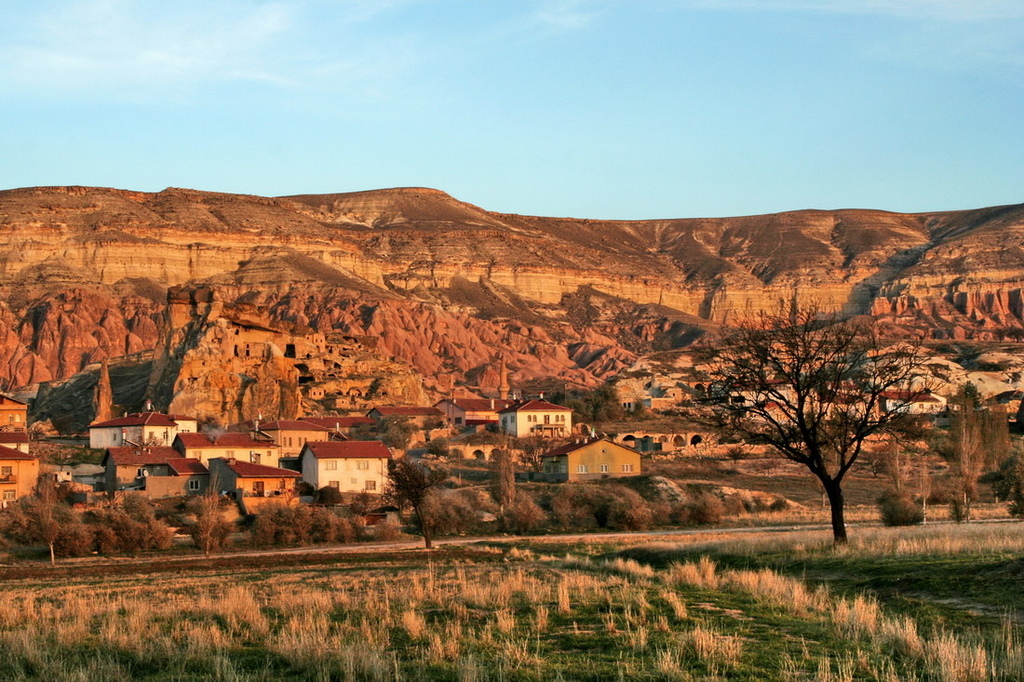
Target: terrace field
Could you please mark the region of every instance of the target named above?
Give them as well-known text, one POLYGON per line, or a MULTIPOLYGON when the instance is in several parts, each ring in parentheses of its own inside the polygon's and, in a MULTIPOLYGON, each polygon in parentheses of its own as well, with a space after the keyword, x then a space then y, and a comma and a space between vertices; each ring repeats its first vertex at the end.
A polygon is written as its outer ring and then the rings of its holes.
POLYGON ((1001 523, 855 531, 850 546, 835 551, 824 532, 752 532, 568 540, 522 539, 440 549, 343 555, 293 554, 259 559, 227 556, 187 562, 70 562, 64 566, 0 569, 0 674, 9 679, 430 680, 1016 680, 1024 678, 1024 659, 1018 611, 1024 601, 1024 526, 1001 523))

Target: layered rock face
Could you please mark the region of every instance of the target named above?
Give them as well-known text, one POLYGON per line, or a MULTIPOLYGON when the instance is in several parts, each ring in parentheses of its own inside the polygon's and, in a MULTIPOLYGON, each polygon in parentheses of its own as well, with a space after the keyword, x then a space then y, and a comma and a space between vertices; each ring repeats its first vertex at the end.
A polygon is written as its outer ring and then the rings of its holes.
MULTIPOLYGON (((555 219, 491 213, 434 190, 413 188, 344 194, 267 198, 170 189, 157 193, 71 187, 0 191, 0 380, 7 388, 63 379, 100 360, 156 352, 152 393, 161 408, 175 399, 178 369, 199 360, 172 353, 224 309, 249 309, 275 327, 376 338, 381 357, 423 377, 425 390, 437 396, 459 385, 494 387, 498 359, 505 359, 515 386, 546 379, 588 386, 612 375, 647 352, 686 345, 704 330, 792 299, 874 316, 893 334, 935 338, 995 339, 1019 337, 1024 329, 1024 206, 913 215, 864 210, 808 211, 738 218, 632 221, 555 219), (210 310, 173 302, 198 293, 210 310)), ((207 382, 237 408, 237 390, 211 374, 188 378, 207 382)), ((302 401, 277 394, 250 399, 250 405, 283 405, 302 401)))

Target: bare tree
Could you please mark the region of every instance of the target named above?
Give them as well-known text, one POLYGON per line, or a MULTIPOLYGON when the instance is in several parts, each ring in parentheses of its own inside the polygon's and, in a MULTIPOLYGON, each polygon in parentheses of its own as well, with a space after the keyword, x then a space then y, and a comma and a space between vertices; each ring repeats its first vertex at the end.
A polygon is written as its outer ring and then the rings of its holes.
POLYGON ((513 457, 508 449, 500 449, 495 451, 493 456, 496 461, 497 474, 496 489, 495 487, 497 501, 502 510, 515 503, 516 491, 515 471, 513 457))
POLYGON ((208 493, 191 500, 186 509, 195 517, 195 521, 188 527, 188 531, 196 546, 208 557, 212 551, 220 550, 224 546, 233 526, 223 518, 221 511, 221 500, 216 494, 208 493))
POLYGON ((432 549, 430 525, 424 518, 424 503, 431 492, 441 487, 448 476, 447 470, 437 467, 429 467, 421 463, 415 462, 406 457, 394 461, 389 471, 389 483, 388 496, 399 505, 407 503, 412 506, 416 516, 418 525, 423 535, 426 549, 432 549))
POLYGON ((712 381, 710 398, 715 404, 711 417, 703 420, 736 433, 751 443, 766 445, 783 457, 804 466, 821 484, 830 506, 832 530, 836 544, 847 542, 843 480, 860 457, 868 440, 886 434, 907 434, 915 429, 917 420, 908 411, 913 398, 927 390, 922 385, 923 358, 916 347, 906 344, 886 345, 868 322, 844 321, 834 314, 824 314, 816 307, 762 313, 749 318, 697 351, 712 381))
POLYGON ((967 520, 971 518, 973 505, 978 495, 978 481, 981 475, 1009 457, 1010 445, 1006 411, 998 406, 985 406, 975 385, 967 382, 950 403, 951 413, 950 426, 947 438, 938 448, 949 463, 957 495, 953 507, 956 520, 967 520))

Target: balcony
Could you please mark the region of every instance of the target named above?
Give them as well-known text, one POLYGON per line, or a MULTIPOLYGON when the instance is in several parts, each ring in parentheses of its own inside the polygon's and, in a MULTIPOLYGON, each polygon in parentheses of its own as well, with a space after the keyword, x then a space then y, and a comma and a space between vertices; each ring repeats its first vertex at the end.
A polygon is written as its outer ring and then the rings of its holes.
POLYGON ((0 475, 0 484, 7 483, 17 483, 18 477, 14 474, 8 474, 6 475, 0 475))

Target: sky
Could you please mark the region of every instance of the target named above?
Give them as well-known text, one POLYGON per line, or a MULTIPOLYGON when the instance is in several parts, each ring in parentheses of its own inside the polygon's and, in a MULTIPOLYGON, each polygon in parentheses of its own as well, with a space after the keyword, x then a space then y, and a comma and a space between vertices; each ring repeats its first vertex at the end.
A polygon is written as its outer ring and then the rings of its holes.
POLYGON ((868 208, 914 212, 963 209, 1024 202, 1024 0, 174 0, 0 0, 0 189, 44 185, 86 185, 152 191, 173 187, 274 196, 412 186, 433 187, 491 211, 602 219, 680 218, 747 215, 808 208, 868 208))

